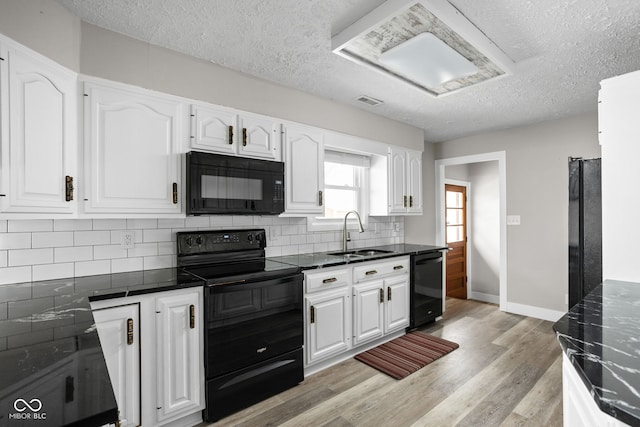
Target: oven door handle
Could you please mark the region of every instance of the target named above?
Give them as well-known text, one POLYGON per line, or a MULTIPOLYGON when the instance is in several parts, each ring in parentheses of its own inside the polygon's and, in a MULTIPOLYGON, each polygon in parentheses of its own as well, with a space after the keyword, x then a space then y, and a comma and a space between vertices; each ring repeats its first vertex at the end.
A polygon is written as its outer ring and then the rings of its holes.
POLYGON ((244 279, 241 280, 224 282, 210 283, 206 286, 211 287, 224 285, 228 285, 244 283, 247 281, 244 279))

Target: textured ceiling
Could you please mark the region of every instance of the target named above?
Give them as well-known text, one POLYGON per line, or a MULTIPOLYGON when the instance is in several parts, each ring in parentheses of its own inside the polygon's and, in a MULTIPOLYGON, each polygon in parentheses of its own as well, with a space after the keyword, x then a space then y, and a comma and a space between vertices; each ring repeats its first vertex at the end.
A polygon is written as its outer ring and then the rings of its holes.
POLYGON ((353 63, 332 53, 331 37, 382 3, 375 0, 57 0, 85 21, 147 42, 211 61, 220 65, 414 125, 424 129, 426 142, 443 141, 485 131, 507 128, 595 111, 600 80, 640 69, 640 0, 449 0, 452 4, 502 49, 516 63, 515 74, 481 84, 436 100, 414 87, 353 63), (383 100, 384 104, 373 107, 357 102, 355 98, 364 94, 383 100))

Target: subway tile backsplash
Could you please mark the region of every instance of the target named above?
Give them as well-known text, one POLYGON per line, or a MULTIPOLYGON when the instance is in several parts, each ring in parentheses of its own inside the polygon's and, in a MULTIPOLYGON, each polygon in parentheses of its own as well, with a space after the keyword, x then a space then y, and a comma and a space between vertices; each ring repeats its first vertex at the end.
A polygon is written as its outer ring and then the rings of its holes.
MULTIPOLYGON (((174 267, 176 263, 175 233, 182 231, 239 228, 265 228, 267 235, 267 256, 275 256, 335 250, 342 249, 342 231, 307 231, 307 218, 293 218, 270 216, 199 216, 174 219, 104 219, 50 220, 0 220, 0 284, 23 282, 174 267), (123 231, 134 231, 134 247, 127 249, 120 246, 123 231)), ((370 217, 367 229, 364 233, 352 232, 349 247, 355 248, 404 242, 404 217, 370 217)))

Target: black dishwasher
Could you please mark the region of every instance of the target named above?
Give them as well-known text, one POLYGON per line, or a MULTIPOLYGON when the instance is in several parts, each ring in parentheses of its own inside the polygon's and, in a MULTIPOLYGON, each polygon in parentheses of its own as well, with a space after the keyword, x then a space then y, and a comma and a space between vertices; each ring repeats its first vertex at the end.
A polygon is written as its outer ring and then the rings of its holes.
POLYGON ((443 293, 443 252, 439 251, 417 254, 411 256, 411 281, 410 304, 410 326, 406 329, 412 329, 433 321, 438 317, 442 315, 443 293))

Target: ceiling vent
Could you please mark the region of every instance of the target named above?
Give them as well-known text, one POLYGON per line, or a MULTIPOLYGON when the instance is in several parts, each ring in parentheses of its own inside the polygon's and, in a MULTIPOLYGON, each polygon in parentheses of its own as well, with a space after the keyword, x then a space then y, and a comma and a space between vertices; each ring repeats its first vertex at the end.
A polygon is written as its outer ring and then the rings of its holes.
POLYGON ((515 65, 511 59, 505 54, 457 9, 446 0, 389 0, 332 38, 333 52, 350 60, 412 85, 435 97, 443 96, 470 86, 512 73, 515 65))
POLYGON ((364 103, 370 106, 376 106, 383 103, 383 101, 377 99, 366 95, 362 95, 358 97, 357 96, 356 101, 358 101, 364 103))

